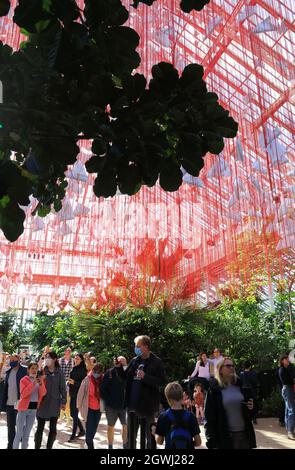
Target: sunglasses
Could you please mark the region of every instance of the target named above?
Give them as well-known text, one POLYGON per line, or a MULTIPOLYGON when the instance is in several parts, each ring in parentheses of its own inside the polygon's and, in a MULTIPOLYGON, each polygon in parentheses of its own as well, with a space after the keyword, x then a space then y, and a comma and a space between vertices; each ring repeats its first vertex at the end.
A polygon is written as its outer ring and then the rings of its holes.
POLYGON ((222 367, 230 368, 234 368, 236 367, 232 364, 225 364, 227 365, 223 365, 222 367))

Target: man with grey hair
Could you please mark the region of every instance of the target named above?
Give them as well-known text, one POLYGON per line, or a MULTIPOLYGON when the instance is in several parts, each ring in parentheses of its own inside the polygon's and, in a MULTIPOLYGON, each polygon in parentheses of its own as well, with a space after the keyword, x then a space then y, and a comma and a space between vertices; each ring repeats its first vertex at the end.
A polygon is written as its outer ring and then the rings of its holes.
POLYGON ((165 385, 166 381, 166 377, 163 364, 160 358, 155 355, 151 350, 151 340, 147 335, 142 335, 135 338, 135 351, 136 357, 131 360, 126 371, 126 404, 128 412, 128 419, 127 423, 128 431, 128 448, 132 449, 136 448, 136 437, 138 432, 139 424, 141 424, 141 448, 146 448, 150 449, 152 440, 151 435, 151 424, 154 423, 155 415, 159 410, 160 400, 160 396, 159 387, 165 385))

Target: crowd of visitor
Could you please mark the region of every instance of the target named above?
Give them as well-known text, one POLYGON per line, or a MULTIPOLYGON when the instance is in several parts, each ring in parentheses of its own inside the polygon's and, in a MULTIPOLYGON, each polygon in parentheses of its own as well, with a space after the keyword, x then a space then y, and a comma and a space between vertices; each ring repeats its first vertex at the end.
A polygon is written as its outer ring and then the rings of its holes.
MULTIPOLYGON (((94 449, 94 439, 98 429, 102 412, 106 414, 108 449, 113 449, 115 424, 119 418, 122 428, 122 445, 124 449, 135 449, 140 428, 140 447, 151 449, 164 444, 166 448, 193 448, 201 445, 200 426, 204 426, 207 448, 248 449, 257 447, 253 423, 257 425, 258 405, 258 378, 250 363, 245 363, 243 370, 238 375, 231 357, 224 357, 217 347, 210 358, 204 351, 199 356, 192 374, 180 384, 176 382, 167 383, 163 361, 152 352, 150 337, 142 335, 135 338, 135 356, 129 363, 124 356, 114 357, 113 366, 105 371, 103 365, 89 352, 84 354, 74 353, 68 347, 60 359, 48 345, 39 357, 32 360, 27 350, 17 354, 4 354, 0 366, 1 410, 6 413, 8 436, 7 449, 28 449, 30 435, 36 421, 36 431, 34 437, 36 450, 41 448, 45 423, 50 422, 46 446, 50 450, 56 440, 58 420, 65 418, 72 429, 69 443, 84 438, 87 449, 94 449)), ((281 355, 278 372, 285 408, 284 424, 289 439, 295 440, 295 401, 294 397, 295 369, 287 355, 281 355)))

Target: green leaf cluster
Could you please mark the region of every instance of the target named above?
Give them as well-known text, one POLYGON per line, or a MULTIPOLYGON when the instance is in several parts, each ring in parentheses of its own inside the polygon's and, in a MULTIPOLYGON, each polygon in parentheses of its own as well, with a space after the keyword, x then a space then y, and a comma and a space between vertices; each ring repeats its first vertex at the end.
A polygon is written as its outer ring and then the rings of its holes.
MULTIPOLYGON (((137 49, 140 39, 134 30, 124 25, 128 17, 128 12, 120 0, 85 0, 84 10, 80 9, 75 0, 19 0, 14 12, 13 21, 27 37, 16 52, 0 42, 0 77, 4 90, 4 104, 0 104, 0 180, 6 182, 0 189, 0 199, 9 197, 8 205, 0 204, 0 227, 9 241, 15 241, 23 231, 24 215, 18 205, 25 205, 30 194, 40 202, 35 213, 45 217, 52 209, 59 211, 66 192, 65 171, 75 162, 80 151, 78 143, 80 139, 91 140, 93 155, 87 163, 87 172, 96 174, 93 190, 97 197, 110 197, 119 192, 129 195, 137 194, 142 185, 154 186, 158 180, 165 191, 175 191, 180 187, 184 170, 197 177, 204 164, 203 159, 207 152, 217 154, 223 150, 224 138, 234 137, 237 132, 237 124, 218 102, 218 96, 207 91, 201 66, 194 64, 187 66, 180 76, 170 63, 161 62, 152 68, 153 77, 148 86, 144 76, 134 72, 141 62, 137 49)), ((207 3, 202 0, 187 2, 182 0, 183 11, 199 10, 207 3)), ((9 2, 1 1, 0 12, 5 15, 9 2)))
MULTIPOLYGON (((180 4, 181 10, 187 13, 191 12, 192 10, 201 11, 204 7, 205 5, 209 4, 210 0, 181 0, 180 4)), ((140 3, 142 3, 149 6, 153 4, 156 0, 133 0, 133 5, 136 9, 140 3)))
POLYGON ((260 370, 276 368, 279 355, 287 350, 291 338, 287 307, 277 303, 274 312, 270 311, 261 299, 238 299, 236 300, 226 300, 212 310, 176 305, 172 308, 155 306, 139 307, 130 306, 114 312, 105 307, 94 313, 84 311, 67 313, 62 312, 54 317, 39 313, 35 318, 30 341, 40 350, 48 343, 61 354, 67 345, 80 352, 90 351, 107 367, 111 366, 113 357, 122 354, 131 359, 134 355, 134 338, 139 335, 146 334, 152 338, 152 349, 164 362, 169 380, 182 380, 193 371, 198 355, 202 350, 210 354, 216 346, 225 354, 231 356, 238 369, 243 366, 244 361, 249 361, 260 370))
POLYGON ((19 320, 17 313, 13 310, 9 310, 6 312, 0 312, 0 340, 2 343, 3 352, 8 352, 11 354, 17 352, 20 345, 27 342, 27 337, 28 329, 23 327, 19 320))

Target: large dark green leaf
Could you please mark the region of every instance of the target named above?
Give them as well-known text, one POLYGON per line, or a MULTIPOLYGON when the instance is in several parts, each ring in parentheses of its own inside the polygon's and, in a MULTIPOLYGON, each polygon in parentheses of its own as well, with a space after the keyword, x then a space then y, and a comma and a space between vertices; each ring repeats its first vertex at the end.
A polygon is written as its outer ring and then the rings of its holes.
POLYGON ((181 186, 182 182, 183 175, 180 169, 180 166, 177 165, 171 161, 172 162, 165 162, 162 169, 161 168, 160 177, 160 186, 166 191, 172 192, 177 190, 181 186))
POLYGON ((120 0, 85 0, 85 8, 84 12, 87 22, 88 26, 94 27, 100 24, 107 26, 107 25, 114 26, 119 26, 123 24, 128 20, 129 14, 126 8, 122 4, 120 0))
POLYGON ((205 110, 207 118, 214 120, 219 119, 224 119, 226 116, 227 118, 227 113, 222 106, 217 103, 211 102, 209 102, 206 106, 206 110, 205 110))
POLYGON ((124 90, 129 98, 133 101, 137 100, 144 93, 146 86, 146 78, 141 74, 137 74, 127 77, 123 80, 123 84, 124 90))
POLYGON ((118 171, 118 181, 119 189, 123 194, 132 195, 136 194, 140 190, 142 183, 142 178, 139 169, 136 165, 132 164, 132 165, 120 167, 118 171))
POLYGON ((94 154, 98 156, 105 155, 107 151, 107 147, 106 142, 102 139, 95 139, 92 144, 92 151, 94 154))
POLYGON ((210 2, 210 0, 181 0, 180 5, 182 10, 187 13, 191 12, 193 10, 201 11, 204 7, 204 6, 210 2))
POLYGON ((153 92, 164 94, 168 93, 172 90, 177 86, 179 77, 178 75, 178 71, 174 68, 172 64, 164 62, 160 62, 152 67, 152 74, 153 78, 151 80, 149 85, 149 89, 153 92))
MULTIPOLYGON (((192 10, 196 10, 198 11, 202 10, 204 6, 210 2, 210 0, 181 0, 180 4, 181 8, 183 11, 188 13, 192 11, 192 10)), ((136 8, 137 8, 140 3, 142 3, 149 6, 153 4, 156 0, 133 0, 133 2, 132 6, 136 8)))
POLYGON ((86 165, 86 170, 90 173, 101 173, 106 163, 106 158, 97 156, 98 155, 94 155, 86 162, 85 167, 86 165))
POLYGON ((111 168, 109 168, 102 172, 95 180, 94 186, 93 189, 94 192, 97 197, 105 197, 105 198, 114 196, 116 194, 117 190, 117 182, 116 175, 115 171, 111 168))
POLYGON ((194 158, 184 158, 181 162, 183 168, 190 174, 195 177, 199 176, 199 174, 204 165, 204 162, 203 157, 197 155, 196 154, 194 158))
POLYGON ((62 138, 55 141, 54 149, 51 155, 52 159, 54 159, 58 161, 64 162, 68 165, 75 163, 77 156, 80 152, 80 148, 79 147, 75 141, 70 139, 71 138, 62 138))
POLYGON ((220 135, 210 131, 205 131, 204 134, 208 147, 208 151, 214 154, 218 154, 222 151, 224 147, 224 143, 223 139, 220 135))
POLYGON ((160 149, 151 142, 146 142, 146 151, 145 155, 141 155, 140 162, 142 169, 142 179, 145 185, 152 187, 157 182, 159 175, 161 164, 161 155, 159 155, 160 149))
POLYGON ((9 196, 10 200, 14 201, 22 205, 28 205, 30 201, 29 202, 29 197, 32 193, 32 180, 29 179, 30 175, 24 173, 22 169, 14 162, 10 161, 5 161, 0 167, 0 180, 1 186, 5 188, 5 193, 9 196))
POLYGON ((202 78, 204 73, 204 69, 201 65, 195 64, 190 64, 184 68, 180 81, 182 84, 183 82, 185 86, 191 83, 192 82, 202 80, 202 78))
POLYGON ((205 103, 210 102, 217 102, 218 100, 218 96, 217 94, 212 92, 208 92, 205 99, 204 100, 205 103))
POLYGON ((0 0, 0 16, 6 16, 8 13, 10 9, 10 0, 0 0))
POLYGON ((37 33, 36 24, 48 20, 53 19, 53 16, 50 12, 43 8, 43 0, 19 0, 17 7, 15 8, 13 20, 20 28, 24 28, 26 30, 30 33, 37 33))
POLYGON ((79 9, 77 5, 75 0, 51 0, 52 6, 49 10, 54 13, 63 23, 68 24, 78 19, 79 17, 79 9))
POLYGON ((5 65, 11 58, 12 52, 13 54, 13 49, 9 46, 5 44, 3 44, 0 40, 0 70, 1 72, 1 68, 5 66, 5 65))
POLYGON ((238 129, 238 125, 236 121, 232 118, 228 116, 221 120, 216 121, 216 125, 217 125, 216 129, 218 133, 224 137, 229 138, 234 138, 237 134, 238 129))
POLYGON ((24 228, 25 213, 18 205, 15 201, 10 201, 8 205, 4 208, 0 208, 0 228, 3 232, 5 237, 11 242, 15 242, 18 238, 23 232, 24 228))
POLYGON ((157 0, 133 0, 133 2, 132 6, 136 8, 137 8, 140 3, 142 3, 146 5, 150 6, 157 0))
POLYGON ((138 34, 131 28, 123 26, 117 26, 119 27, 108 28, 106 35, 106 41, 109 53, 109 63, 113 73, 119 77, 132 73, 132 71, 138 67, 140 63, 140 55, 134 50, 138 47, 140 38, 138 34))

